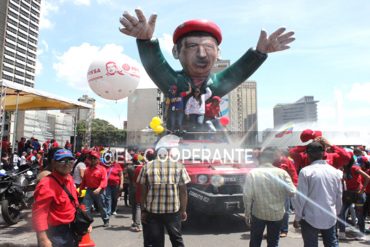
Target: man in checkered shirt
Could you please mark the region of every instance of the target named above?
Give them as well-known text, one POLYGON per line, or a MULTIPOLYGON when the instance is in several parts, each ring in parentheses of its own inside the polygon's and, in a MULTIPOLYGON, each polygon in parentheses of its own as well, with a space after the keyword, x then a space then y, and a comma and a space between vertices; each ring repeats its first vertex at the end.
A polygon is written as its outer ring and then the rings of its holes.
POLYGON ((142 218, 144 239, 144 246, 164 247, 164 228, 166 228, 173 246, 180 247, 184 246, 181 230, 181 221, 185 221, 187 217, 186 209, 187 205, 187 189, 186 184, 190 182, 190 178, 183 164, 170 159, 166 149, 163 148, 158 150, 158 155, 156 159, 144 165, 136 181, 142 185, 141 205, 143 205, 141 214, 142 218))

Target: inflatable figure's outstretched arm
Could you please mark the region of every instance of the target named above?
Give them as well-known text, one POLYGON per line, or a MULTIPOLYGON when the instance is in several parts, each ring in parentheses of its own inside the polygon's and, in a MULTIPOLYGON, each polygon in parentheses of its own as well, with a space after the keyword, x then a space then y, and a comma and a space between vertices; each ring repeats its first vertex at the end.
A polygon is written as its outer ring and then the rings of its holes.
POLYGON ((136 15, 136 17, 132 15, 131 15, 126 11, 125 11, 120 19, 120 23, 124 26, 120 28, 120 31, 125 34, 136 38, 142 40, 150 40, 152 37, 154 32, 157 15, 153 13, 150 17, 148 22, 141 9, 135 9, 136 15))
POLYGON ((293 38, 294 32, 291 31, 286 33, 285 34, 286 29, 283 27, 281 27, 271 34, 272 35, 267 36, 267 34, 265 30, 261 31, 259 39, 257 43, 256 50, 264 54, 280 51, 285 50, 290 48, 289 44, 295 40, 294 36, 293 38))

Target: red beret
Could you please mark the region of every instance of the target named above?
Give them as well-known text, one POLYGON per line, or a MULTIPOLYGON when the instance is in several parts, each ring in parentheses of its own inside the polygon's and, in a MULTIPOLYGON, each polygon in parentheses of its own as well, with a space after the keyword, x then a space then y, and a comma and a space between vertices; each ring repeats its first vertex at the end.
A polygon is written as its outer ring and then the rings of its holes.
POLYGON ((213 22, 206 20, 190 20, 185 22, 178 26, 174 32, 173 37, 173 41, 175 45, 178 40, 178 39, 182 37, 186 34, 191 32, 195 32, 197 31, 210 33, 217 41, 219 45, 221 43, 222 39, 221 29, 213 22))
POLYGON ((315 139, 317 137, 322 136, 322 132, 320 131, 314 131, 310 129, 307 129, 305 130, 301 133, 300 138, 302 142, 307 142, 307 141, 315 139))

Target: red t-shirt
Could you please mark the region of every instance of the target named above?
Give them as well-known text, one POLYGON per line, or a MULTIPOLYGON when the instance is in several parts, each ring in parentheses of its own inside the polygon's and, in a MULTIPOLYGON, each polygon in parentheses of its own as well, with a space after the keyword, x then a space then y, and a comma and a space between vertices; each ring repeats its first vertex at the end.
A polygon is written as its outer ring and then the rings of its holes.
POLYGON ((134 174, 134 181, 136 184, 136 191, 135 198, 137 203, 140 203, 141 199, 141 184, 139 183, 137 183, 137 179, 139 175, 142 168, 143 168, 143 164, 138 165, 135 169, 134 174))
MULTIPOLYGON (((370 183, 369 183, 366 188, 365 190, 366 194, 370 194, 370 183)), ((369 176, 370 174, 370 169, 368 169, 365 171, 369 176)))
POLYGON ((5 140, 3 140, 2 143, 2 151, 7 152, 9 152, 10 148, 10 142, 5 140))
POLYGON ((362 169, 358 166, 353 165, 351 168, 351 171, 352 179, 345 179, 346 184, 347 186, 347 190, 352 191, 357 191, 362 189, 363 185, 362 181, 362 177, 360 173, 358 171, 362 169))
POLYGON ((213 119, 219 116, 220 110, 220 106, 218 105, 213 105, 212 103, 208 103, 207 105, 206 103, 205 112, 205 117, 209 119, 213 119))
POLYGON ((86 186, 86 188, 95 189, 99 187, 102 189, 105 189, 107 185, 107 172, 105 168, 102 165, 98 164, 97 166, 93 167, 89 166, 85 171, 84 176, 81 183, 80 188, 84 189, 86 186))
MULTIPOLYGON (((53 179, 50 175, 40 180, 34 192, 34 198, 35 200, 32 206, 32 221, 35 231, 43 231, 47 230, 49 226, 54 226, 71 223, 74 219, 75 215, 75 208, 67 194, 54 178, 53 179)), ((50 173, 59 180, 59 182, 66 185, 66 187, 75 199, 76 205, 78 205, 77 194, 71 174, 64 177, 55 172, 50 173)))
POLYGON ((274 166, 278 167, 286 171, 290 176, 294 185, 297 187, 298 183, 298 177, 296 169, 294 163, 289 159, 285 157, 283 157, 278 161, 274 162, 274 166))
POLYGON ((120 176, 122 173, 122 169, 120 165, 117 162, 113 162, 111 166, 109 167, 104 167, 106 168, 107 176, 109 175, 108 180, 108 185, 112 186, 116 186, 120 184, 120 176))
MULTIPOLYGON (((327 161, 329 164, 338 169, 348 164, 351 158, 351 155, 346 151, 343 148, 332 145, 331 148, 332 152, 324 152, 324 157, 323 159, 327 161)), ((307 153, 305 153, 306 149, 306 146, 298 146, 294 147, 289 150, 289 155, 294 161, 295 166, 297 171, 310 164, 309 160, 308 159, 307 153)))

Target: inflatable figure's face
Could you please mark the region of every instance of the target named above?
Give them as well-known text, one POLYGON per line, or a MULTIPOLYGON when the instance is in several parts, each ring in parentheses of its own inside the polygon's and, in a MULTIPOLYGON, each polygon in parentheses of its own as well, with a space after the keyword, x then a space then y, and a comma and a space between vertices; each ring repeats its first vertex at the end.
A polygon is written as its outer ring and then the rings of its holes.
POLYGON ((213 37, 209 36, 203 36, 199 37, 195 36, 189 36, 181 40, 182 44, 180 49, 178 52, 178 57, 186 73, 191 77, 208 77, 215 62, 218 56, 218 46, 216 41, 213 37))

